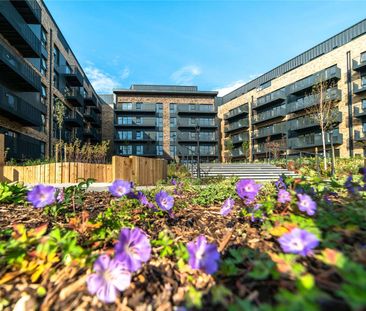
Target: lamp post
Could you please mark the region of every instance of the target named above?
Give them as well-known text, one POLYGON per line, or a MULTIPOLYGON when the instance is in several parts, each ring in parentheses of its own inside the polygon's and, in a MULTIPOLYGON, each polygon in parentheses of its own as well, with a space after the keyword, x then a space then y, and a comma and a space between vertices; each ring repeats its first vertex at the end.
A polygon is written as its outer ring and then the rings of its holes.
POLYGON ((198 124, 196 127, 196 131, 197 147, 197 178, 200 179, 200 127, 198 124))

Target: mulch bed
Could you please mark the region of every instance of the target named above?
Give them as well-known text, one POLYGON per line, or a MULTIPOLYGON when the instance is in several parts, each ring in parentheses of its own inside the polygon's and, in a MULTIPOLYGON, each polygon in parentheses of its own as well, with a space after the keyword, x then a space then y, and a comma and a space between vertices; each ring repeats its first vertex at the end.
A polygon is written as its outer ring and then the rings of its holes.
MULTIPOLYGON (((0 299, 5 298, 11 303, 4 310, 12 310, 16 302, 27 292, 29 300, 26 305, 26 310, 157 310, 172 310, 177 306, 183 306, 185 294, 189 285, 193 285, 200 290, 208 289, 218 283, 223 284, 240 297, 249 299, 255 302, 273 302, 273 297, 279 287, 293 288, 293 281, 283 278, 279 280, 249 281, 243 275, 236 278, 210 276, 198 271, 179 269, 172 259, 159 257, 157 251, 153 248, 152 258, 141 270, 134 274, 130 287, 118 298, 116 304, 104 304, 87 292, 85 280, 89 269, 71 265, 66 267, 58 263, 59 268, 54 270, 52 276, 45 282, 40 281, 47 292, 41 299, 36 291, 38 286, 31 283, 29 276, 22 274, 0 286, 0 299)), ((231 216, 223 217, 219 215, 221 206, 206 207, 187 205, 187 207, 175 210, 175 219, 170 219, 167 215, 154 217, 147 222, 141 222, 139 217, 132 217, 136 226, 142 229, 149 235, 150 239, 157 239, 159 232, 168 229, 173 235, 176 241, 186 243, 203 233, 211 243, 215 241, 223 255, 229 247, 247 246, 265 253, 271 250, 280 250, 273 238, 262 233, 261 228, 240 218, 237 211, 231 212, 231 216)), ((9 229, 15 224, 22 223, 28 228, 33 228, 47 223, 50 230, 55 225, 67 227, 67 222, 61 215, 57 220, 30 206, 2 205, 0 209, 0 230, 9 229)), ((88 192, 82 207, 78 207, 76 211, 87 210, 91 220, 107 208, 112 198, 109 193, 88 192)), ((211 297, 208 293, 204 298, 204 310, 221 309, 210 303, 211 297)), ((5 273, 4 267, 0 267, 0 280, 5 273)), ((182 196, 181 201, 189 200, 182 196)), ((140 210, 136 209, 134 213, 139 214, 140 210)))

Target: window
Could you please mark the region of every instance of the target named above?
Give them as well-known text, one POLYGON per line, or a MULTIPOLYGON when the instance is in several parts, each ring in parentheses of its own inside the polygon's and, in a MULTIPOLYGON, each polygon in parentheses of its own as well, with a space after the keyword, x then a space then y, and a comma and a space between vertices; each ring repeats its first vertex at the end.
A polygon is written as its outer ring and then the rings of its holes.
POLYGON ((41 88, 41 102, 43 105, 47 105, 46 101, 47 95, 47 90, 46 88, 42 83, 41 88))
POLYGON ((16 107, 17 109, 16 101, 15 97, 11 94, 10 93, 6 93, 6 101, 9 107, 10 106, 12 109, 17 110, 16 107))
POLYGON ((163 146, 161 145, 157 145, 156 148, 156 153, 158 156, 162 156, 163 154, 163 146))
POLYGON ((41 43, 44 48, 47 49, 47 33, 46 31, 42 26, 41 31, 41 43))
POLYGON ((170 132, 170 138, 171 142, 176 142, 177 138, 177 132, 173 131, 174 132, 170 132))
POLYGON ((131 155, 132 153, 132 145, 122 145, 124 146, 119 146, 119 153, 123 155, 131 155))
POLYGON ((177 122, 176 123, 176 118, 174 117, 172 118, 170 118, 170 125, 171 127, 175 127, 177 122))
POLYGON ((141 110, 142 107, 142 103, 136 103, 136 110, 141 110))
POLYGON ((131 140, 132 138, 132 131, 118 131, 118 139, 123 140, 131 140))
POLYGON ((59 86, 59 75, 54 69, 53 82, 54 88, 55 86, 58 90, 59 86))
POLYGON ((366 110, 366 99, 362 99, 362 109, 365 110, 366 110))
POLYGON ((158 133, 157 131, 157 141, 163 141, 163 132, 159 131, 158 133))
POLYGON ((41 62, 40 71, 42 76, 46 76, 47 68, 47 59, 43 56, 42 55, 41 62))
POLYGON ((136 134, 136 139, 139 140, 143 139, 143 135, 142 131, 137 131, 136 134))
POLYGON ((191 111, 195 111, 196 109, 196 108, 194 104, 190 104, 189 106, 189 110, 191 111))
POLYGON ((361 63, 366 62, 366 52, 362 52, 364 53, 361 53, 360 60, 361 63))
POLYGON ((363 123, 362 126, 363 132, 366 133, 366 123, 363 123))
POLYGON ((162 127, 163 125, 163 118, 162 117, 158 117, 156 120, 156 123, 157 127, 162 127))
POLYGON ((159 103, 157 104, 156 105, 156 112, 159 113, 163 113, 163 104, 159 103))
POLYGON ((170 146, 170 155, 171 157, 175 157, 176 155, 176 146, 170 146))
POLYGON ((122 117, 122 124, 128 124, 128 125, 132 124, 132 118, 130 117, 122 117))
POLYGON ((58 48, 54 45, 53 53, 54 61, 54 65, 55 63, 58 67, 59 66, 60 60, 60 52, 58 48))
POLYGON ((176 104, 175 103, 171 103, 170 106, 170 113, 172 114, 176 113, 177 109, 176 104))
POLYGON ((45 133, 46 131, 46 118, 44 114, 41 114, 41 125, 39 131, 45 133))
POLYGON ((366 75, 362 76, 361 77, 361 83, 362 87, 365 87, 366 85, 366 75))
POLYGON ((136 124, 142 124, 142 117, 136 117, 136 124))
POLYGON ((123 103, 122 106, 122 110, 132 110, 132 103, 123 103))
POLYGON ((138 155, 142 155, 143 153, 143 145, 137 145, 136 148, 136 154, 138 155))

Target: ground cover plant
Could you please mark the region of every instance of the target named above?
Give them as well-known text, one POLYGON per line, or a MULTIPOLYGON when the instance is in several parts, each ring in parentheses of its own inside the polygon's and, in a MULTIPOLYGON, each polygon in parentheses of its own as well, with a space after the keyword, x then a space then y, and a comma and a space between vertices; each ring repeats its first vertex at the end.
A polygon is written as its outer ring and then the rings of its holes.
POLYGON ((147 191, 137 191, 135 185, 129 181, 116 180, 110 187, 108 192, 85 192, 92 180, 64 189, 56 189, 51 186, 41 185, 28 189, 18 184, 0 184, 0 310, 113 310, 364 310, 366 306, 366 246, 366 169, 344 178, 327 180, 316 177, 296 178, 283 177, 274 183, 259 184, 251 180, 225 179, 203 185, 176 179, 171 180, 169 185, 159 185, 147 191))

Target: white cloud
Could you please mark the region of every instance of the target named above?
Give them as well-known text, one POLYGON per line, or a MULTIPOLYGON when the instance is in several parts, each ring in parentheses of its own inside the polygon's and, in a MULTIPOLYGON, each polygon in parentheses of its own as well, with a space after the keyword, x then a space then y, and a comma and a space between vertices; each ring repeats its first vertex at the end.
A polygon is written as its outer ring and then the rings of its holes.
POLYGON ((238 80, 226 86, 215 90, 216 91, 218 91, 218 96, 221 97, 233 91, 246 83, 246 81, 242 80, 238 80))
POLYGON ((130 71, 128 67, 125 67, 122 72, 120 76, 122 80, 127 79, 130 75, 130 71))
POLYGON ((101 93, 112 93, 113 89, 118 87, 119 86, 118 79, 104 72, 98 68, 97 68, 92 64, 88 64, 88 66, 84 68, 85 73, 93 86, 96 92, 101 93))
POLYGON ((218 96, 221 97, 231 92, 245 84, 250 81, 256 78, 262 74, 250 74, 248 80, 238 80, 231 83, 221 88, 215 89, 215 91, 218 91, 218 96))
POLYGON ((189 65, 183 67, 172 73, 171 78, 174 83, 179 84, 188 84, 192 83, 193 79, 198 76, 202 73, 200 67, 199 67, 195 65, 189 65))

